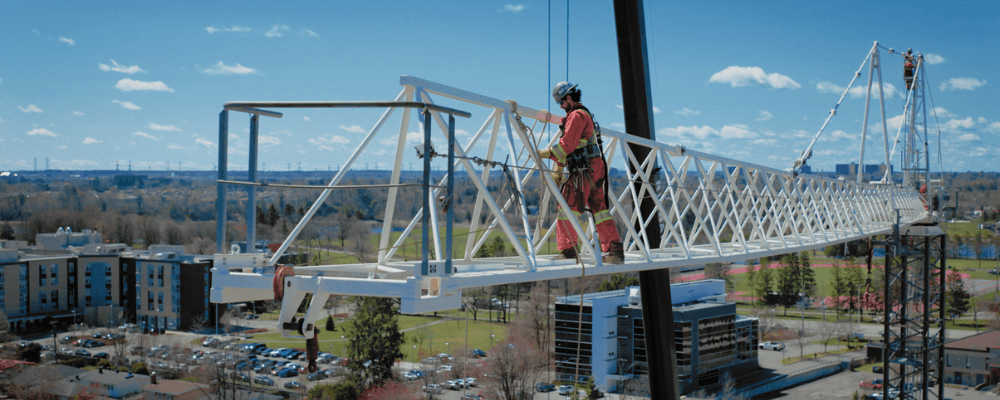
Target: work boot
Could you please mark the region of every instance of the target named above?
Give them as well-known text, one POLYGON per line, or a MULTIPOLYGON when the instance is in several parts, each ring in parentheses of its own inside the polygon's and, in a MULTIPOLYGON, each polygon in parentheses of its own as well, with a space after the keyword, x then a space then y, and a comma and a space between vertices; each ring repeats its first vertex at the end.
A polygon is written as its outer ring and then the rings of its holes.
POLYGON ((602 257, 602 263, 607 264, 623 264, 625 259, 623 250, 621 242, 611 243, 608 254, 602 257))
POLYGON ((576 260, 577 258, 577 253, 575 249, 576 248, 570 248, 561 251, 560 254, 555 257, 556 260, 563 259, 572 260, 576 260))

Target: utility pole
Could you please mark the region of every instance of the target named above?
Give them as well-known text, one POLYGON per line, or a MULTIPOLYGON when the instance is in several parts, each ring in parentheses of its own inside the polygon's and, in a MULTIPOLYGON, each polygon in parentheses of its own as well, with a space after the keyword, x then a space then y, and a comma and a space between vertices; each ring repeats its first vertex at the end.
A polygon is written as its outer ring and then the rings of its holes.
MULTIPOLYGON (((655 135, 645 36, 643 4, 641 0, 615 0, 614 5, 626 129, 630 134, 655 141, 655 135)), ((639 276, 646 342, 651 399, 679 399, 680 391, 677 370, 669 269, 641 271, 639 276)), ((643 231, 642 222, 655 213, 655 202, 648 194, 639 201, 641 220, 633 221, 637 230, 643 231)), ((650 249, 659 247, 660 237, 659 223, 645 226, 646 244, 650 249)), ((640 162, 647 159, 651 149, 644 146, 630 144, 630 149, 640 162)), ((642 193, 640 187, 646 184, 656 184, 652 182, 634 182, 637 192, 642 193)))

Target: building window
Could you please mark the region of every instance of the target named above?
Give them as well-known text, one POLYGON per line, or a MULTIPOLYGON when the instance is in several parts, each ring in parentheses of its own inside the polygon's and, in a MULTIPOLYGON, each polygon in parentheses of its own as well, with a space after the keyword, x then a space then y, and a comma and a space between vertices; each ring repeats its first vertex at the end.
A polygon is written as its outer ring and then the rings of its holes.
POLYGON ((59 303, 58 290, 54 290, 50 292, 50 294, 53 304, 53 308, 58 309, 59 309, 59 303))
POLYGON ((159 292, 158 297, 158 311, 164 311, 163 301, 164 297, 164 293, 163 292, 159 292))
POLYGON ((50 284, 54 286, 58 286, 58 265, 54 264, 53 263, 51 270, 51 277, 50 284))
POLYGON ((152 291, 148 291, 148 302, 147 302, 149 311, 154 311, 154 302, 153 293, 152 291))
POLYGON ((164 285, 163 280, 164 267, 161 265, 159 266, 158 267, 158 286, 161 287, 164 285))
POLYGON ((38 266, 39 274, 39 286, 45 286, 47 278, 46 270, 46 266, 44 265, 40 265, 38 266))

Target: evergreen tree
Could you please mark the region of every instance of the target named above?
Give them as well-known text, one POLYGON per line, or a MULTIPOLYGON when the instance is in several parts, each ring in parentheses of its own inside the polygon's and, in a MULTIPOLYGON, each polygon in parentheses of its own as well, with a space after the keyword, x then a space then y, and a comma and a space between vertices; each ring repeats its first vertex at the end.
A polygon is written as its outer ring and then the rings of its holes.
POLYGON ((347 352, 351 360, 348 367, 361 382, 366 382, 371 378, 371 385, 378 386, 393 378, 394 373, 392 369, 396 360, 402 359, 404 355, 401 351, 401 346, 405 340, 398 326, 398 314, 393 307, 394 303, 392 298, 370 297, 359 297, 355 299, 356 314, 347 331, 351 332, 353 336, 347 346, 347 352), (367 369, 362 364, 370 360, 371 364, 367 369))
POLYGON ((956 273, 952 274, 949 274, 949 280, 946 297, 948 314, 960 316, 969 310, 971 306, 970 295, 964 287, 964 280, 956 273))
POLYGON ((14 229, 8 224, 4 223, 0 228, 0 240, 15 240, 14 229))
POLYGON ((335 331, 335 326, 334 321, 331 314, 326 322, 325 330, 329 331, 335 331))
POLYGON ((771 301, 773 300, 771 295, 774 279, 774 270, 766 262, 761 264, 761 267, 759 271, 755 273, 756 284, 755 285, 756 293, 755 291, 756 296, 760 301, 769 306, 776 304, 771 301))
POLYGON ((749 286, 749 292, 751 300, 751 305, 755 304, 754 303, 753 297, 755 293, 754 288, 756 273, 757 266, 752 260, 748 266, 747 266, 745 275, 749 286))
POLYGON ((842 298, 845 296, 850 296, 850 279, 845 268, 842 267, 839 262, 834 262, 832 269, 832 279, 834 299, 834 306, 837 312, 838 318, 843 304, 842 298))
POLYGON ((631 286, 639 286, 639 281, 637 277, 631 274, 623 273, 611 274, 607 279, 602 282, 597 290, 599 292, 603 292, 617 290, 621 290, 631 286))

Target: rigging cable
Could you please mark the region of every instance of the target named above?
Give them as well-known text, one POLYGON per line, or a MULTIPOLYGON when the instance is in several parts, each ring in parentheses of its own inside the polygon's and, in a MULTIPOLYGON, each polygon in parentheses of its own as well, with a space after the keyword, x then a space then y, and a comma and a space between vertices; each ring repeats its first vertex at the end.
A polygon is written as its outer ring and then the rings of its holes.
MULTIPOLYGON (((938 133, 937 142, 937 155, 939 166, 939 179, 941 179, 943 184, 943 162, 941 150, 941 132, 937 114, 936 113, 936 108, 934 104, 933 99, 931 92, 925 84, 925 89, 929 98, 931 102, 932 107, 932 111, 937 129, 937 135, 938 133)), ((926 71, 924 71, 924 78, 925 82, 930 80, 927 77, 926 71)), ((930 172, 928 171, 928 177, 930 172)))

